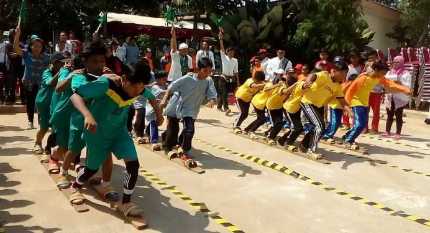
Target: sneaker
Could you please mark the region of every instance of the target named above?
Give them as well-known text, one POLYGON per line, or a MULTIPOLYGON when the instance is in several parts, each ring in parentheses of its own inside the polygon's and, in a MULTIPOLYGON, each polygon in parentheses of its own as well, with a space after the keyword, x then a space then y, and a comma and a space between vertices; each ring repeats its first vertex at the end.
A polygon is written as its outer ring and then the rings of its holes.
POLYGON ((234 133, 237 134, 241 134, 242 132, 241 128, 239 127, 235 127, 233 130, 234 133))
POLYGON ((310 151, 307 152, 307 154, 310 158, 314 160, 318 160, 322 158, 322 155, 318 153, 314 152, 310 150, 310 151))
POLYGON ((394 140, 399 140, 401 137, 401 135, 399 134, 395 134, 393 137, 394 140))
POLYGON ((276 141, 272 139, 268 139, 267 143, 270 145, 276 145, 277 144, 276 141))
POLYGON ((152 150, 155 151, 161 151, 161 145, 158 143, 152 145, 152 150))
POLYGON ((38 144, 35 144, 33 148, 33 152, 36 154, 40 155, 44 153, 44 150, 42 146, 38 144))
POLYGON ((298 148, 297 147, 293 145, 289 145, 288 147, 287 145, 287 150, 293 152, 297 152, 298 150, 298 148))

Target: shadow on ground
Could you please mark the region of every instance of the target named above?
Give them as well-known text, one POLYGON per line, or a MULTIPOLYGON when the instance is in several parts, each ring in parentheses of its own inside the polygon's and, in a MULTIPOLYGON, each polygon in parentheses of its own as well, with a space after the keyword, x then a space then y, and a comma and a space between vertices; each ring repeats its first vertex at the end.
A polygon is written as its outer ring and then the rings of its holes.
POLYGON ((39 231, 45 233, 51 233, 56 232, 61 230, 58 228, 46 228, 39 226, 27 226, 16 224, 32 218, 33 216, 26 214, 12 214, 8 211, 12 209, 17 209, 22 208, 34 204, 34 202, 27 200, 11 200, 6 197, 18 193, 18 191, 12 188, 21 184, 19 181, 12 181, 4 174, 19 172, 21 171, 12 167, 7 163, 0 163, 0 228, 0 232, 17 233, 31 233, 39 231))
MULTIPOLYGON (((208 217, 201 213, 197 213, 191 214, 186 211, 173 206, 171 203, 170 197, 163 195, 159 190, 160 188, 147 181, 143 176, 139 176, 133 195, 132 201, 136 203, 144 210, 145 216, 149 226, 148 228, 159 232, 168 233, 186 232, 193 233, 216 233, 216 232, 205 230, 209 224, 209 220, 208 217)), ((114 164, 112 182, 115 189, 122 193, 122 183, 124 167, 114 164)), ((92 208, 110 215, 117 218, 123 219, 116 211, 108 207, 108 205, 102 205, 88 201, 87 204, 92 208)), ((83 194, 95 196, 98 200, 99 198, 96 193, 90 189, 88 190, 84 190, 83 194)), ((191 207, 187 206, 188 207, 193 211, 191 207)))

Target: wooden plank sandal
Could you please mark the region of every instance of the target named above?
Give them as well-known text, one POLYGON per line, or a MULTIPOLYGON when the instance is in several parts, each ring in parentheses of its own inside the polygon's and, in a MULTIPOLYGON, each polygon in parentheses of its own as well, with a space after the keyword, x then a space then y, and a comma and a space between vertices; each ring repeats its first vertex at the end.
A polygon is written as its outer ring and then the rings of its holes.
POLYGON ((134 203, 130 202, 128 203, 123 203, 118 205, 117 210, 120 214, 121 213, 125 220, 130 223, 136 228, 140 230, 146 228, 147 224, 145 219, 143 215, 143 210, 138 206, 134 203))

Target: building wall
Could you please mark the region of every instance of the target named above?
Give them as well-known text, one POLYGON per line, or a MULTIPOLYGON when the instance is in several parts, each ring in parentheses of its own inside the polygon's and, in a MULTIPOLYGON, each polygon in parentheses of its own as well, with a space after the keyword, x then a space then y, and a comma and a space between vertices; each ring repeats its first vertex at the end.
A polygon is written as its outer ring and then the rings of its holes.
POLYGON ((362 4, 364 16, 363 16, 369 25, 369 27, 375 34, 373 41, 368 45, 376 49, 381 49, 385 54, 388 48, 395 48, 399 46, 397 42, 393 40, 386 36, 387 33, 392 32, 393 26, 397 24, 400 20, 400 12, 391 8, 382 5, 370 0, 362 0, 362 4))

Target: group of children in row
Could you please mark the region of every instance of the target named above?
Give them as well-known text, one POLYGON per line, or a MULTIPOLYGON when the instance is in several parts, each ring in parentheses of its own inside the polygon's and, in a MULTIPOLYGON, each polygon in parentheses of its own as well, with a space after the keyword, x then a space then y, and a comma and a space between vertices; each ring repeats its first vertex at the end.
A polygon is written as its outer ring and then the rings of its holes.
POLYGON ((42 140, 51 127, 51 134, 48 139, 48 165, 50 173, 60 173, 58 186, 63 189, 70 188, 73 194, 69 197, 73 205, 83 204, 85 198, 78 190, 102 168, 101 188, 107 200, 115 201, 119 197, 110 184, 113 165, 111 153, 124 162, 126 171, 124 175, 122 202, 119 208, 126 216, 142 215, 142 210, 130 200, 138 177, 139 163, 132 136, 128 127, 130 120, 134 118, 135 134, 141 142, 146 128, 141 121, 144 114, 149 123, 147 129, 154 149, 161 149, 158 145, 158 128, 163 122, 162 110, 166 107, 165 114, 167 118, 167 129, 163 134, 162 146, 166 151, 183 160, 186 166, 197 166, 196 162, 190 157, 189 153, 194 132, 194 123, 202 103, 208 99, 210 108, 215 104, 216 92, 212 80, 208 77, 212 71, 212 62, 207 58, 198 59, 198 69, 193 73, 189 73, 166 86, 167 73, 155 72, 155 83, 148 63, 141 61, 132 66, 126 65, 121 66, 121 75, 114 74, 107 66, 106 61, 107 48, 98 40, 85 47, 81 54, 73 59, 62 53, 53 54, 50 67, 44 71, 41 85, 37 95, 37 105, 40 129, 38 130, 34 150, 36 154, 43 154, 42 140), (85 166, 79 166, 81 151, 86 147, 85 166), (77 172, 76 180, 70 181, 68 172, 74 167, 77 172), (179 124, 182 120, 183 130, 179 137, 179 124))
POLYGON ((283 68, 276 72, 276 77, 271 81, 266 81, 264 72, 256 67, 252 73, 252 77, 239 87, 235 94, 240 111, 240 115, 234 124, 234 132, 238 134, 242 133, 249 134, 251 138, 257 138, 255 134, 258 128, 266 122, 266 113, 270 116, 271 127, 266 133, 268 144, 286 145, 288 150, 305 152, 313 159, 321 159, 321 154, 317 152, 318 143, 321 138, 335 144, 334 137, 341 123, 344 113, 353 118, 353 127, 342 136, 343 143, 350 149, 358 149, 356 142, 357 137, 366 129, 369 116, 369 94, 376 85, 382 85, 387 92, 402 92, 408 94, 411 92, 407 86, 403 86, 391 80, 386 79, 385 75, 389 69, 387 65, 381 61, 370 62, 361 72, 353 72, 342 57, 336 57, 328 69, 321 71, 310 72, 310 67, 304 64, 301 74, 297 75, 295 69, 289 69, 285 74, 283 68), (241 125, 248 116, 251 104, 255 111, 257 118, 242 130, 241 125), (289 126, 285 134, 277 138, 277 136, 284 126, 286 121, 289 126), (325 108, 329 108, 330 118, 327 128, 325 120, 325 108), (304 131, 304 138, 297 148, 295 141, 304 131))

